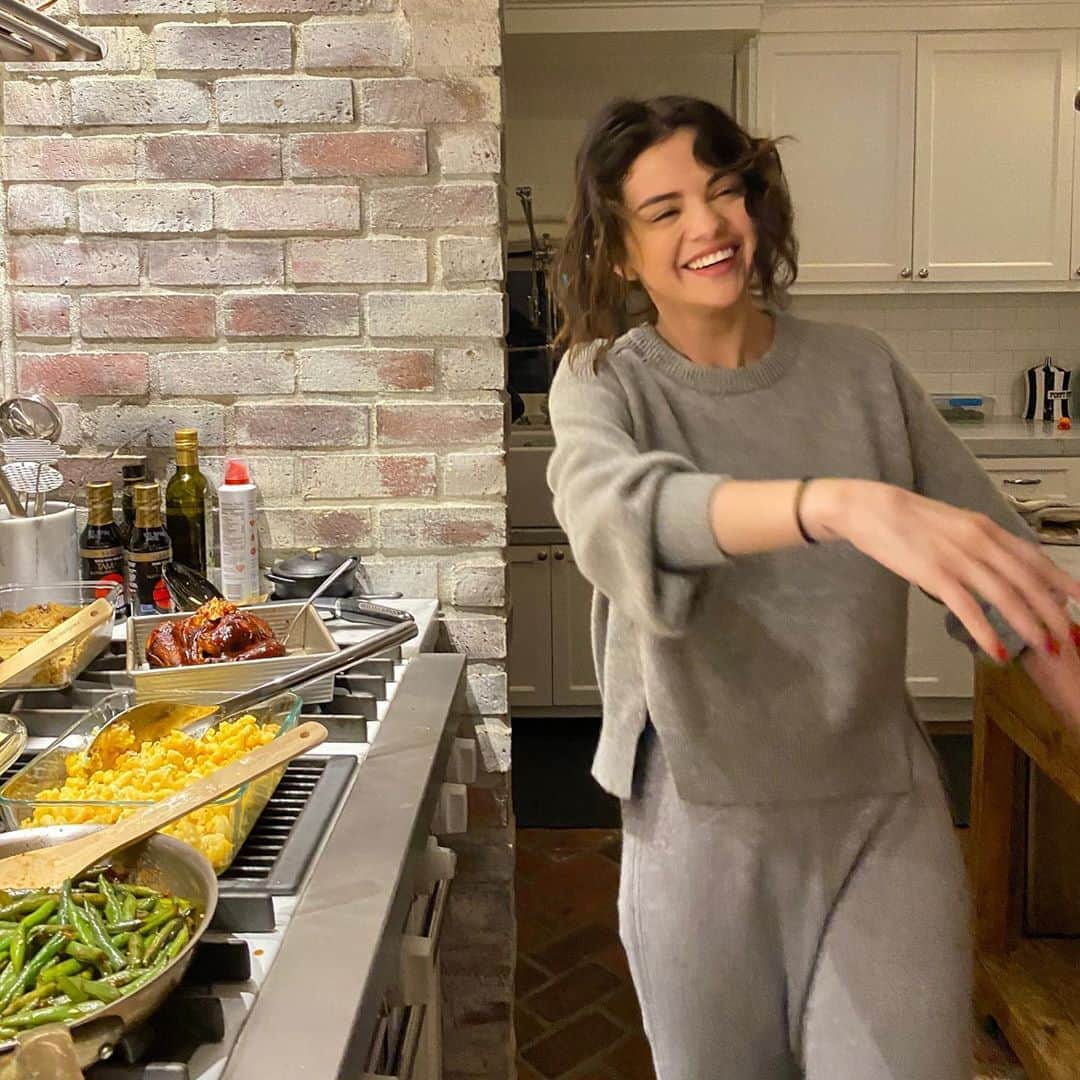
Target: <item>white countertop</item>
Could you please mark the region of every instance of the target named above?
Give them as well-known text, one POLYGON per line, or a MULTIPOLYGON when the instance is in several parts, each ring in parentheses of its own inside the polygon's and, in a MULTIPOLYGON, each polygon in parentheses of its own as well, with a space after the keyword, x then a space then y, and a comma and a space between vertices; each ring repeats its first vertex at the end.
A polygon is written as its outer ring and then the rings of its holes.
POLYGON ((1001 418, 980 423, 972 422, 960 422, 949 425, 978 457, 998 456, 1041 457, 1080 457, 1080 421, 1069 431, 1058 431, 1053 423, 1001 418))

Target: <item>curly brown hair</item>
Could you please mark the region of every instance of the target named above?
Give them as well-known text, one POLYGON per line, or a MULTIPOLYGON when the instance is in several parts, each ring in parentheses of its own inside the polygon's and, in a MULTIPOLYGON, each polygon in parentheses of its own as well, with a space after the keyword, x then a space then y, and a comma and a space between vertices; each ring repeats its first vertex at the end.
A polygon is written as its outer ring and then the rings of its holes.
POLYGON ((565 236, 552 269, 551 287, 563 316, 557 344, 571 348, 600 339, 603 346, 594 354, 598 363, 614 339, 634 322, 655 319, 655 310, 641 287, 616 272, 627 259, 625 240, 626 214, 622 196, 623 183, 638 155, 683 128, 695 130, 694 155, 703 165, 740 175, 745 188, 745 205, 758 235, 753 265, 753 287, 767 305, 782 306, 797 275, 797 243, 793 228, 793 208, 775 139, 753 137, 722 109, 704 100, 686 96, 665 96, 646 100, 621 99, 607 105, 591 124, 576 158, 574 200, 565 236))

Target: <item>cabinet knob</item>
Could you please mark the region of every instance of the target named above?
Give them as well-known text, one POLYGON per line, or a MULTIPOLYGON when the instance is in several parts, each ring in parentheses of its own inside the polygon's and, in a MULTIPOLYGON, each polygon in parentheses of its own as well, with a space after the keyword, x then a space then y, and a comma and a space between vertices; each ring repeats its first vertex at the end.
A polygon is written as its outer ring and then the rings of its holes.
POLYGON ((904 279, 909 279, 912 275, 912 271, 911 267, 905 267, 900 271, 899 276, 904 279))
POLYGON ((929 272, 927 268, 923 267, 918 270, 918 277, 921 279, 925 279, 929 277, 929 272))
POLYGON ((537 553, 537 557, 538 561, 546 561, 548 554, 545 550, 537 553))
POLYGON ((565 553, 561 551, 556 551, 554 554, 554 559, 557 561, 562 561, 565 557, 565 553))
POLYGON ((1080 277, 1080 266, 1077 266, 1075 273, 1076 276, 1080 277))
POLYGON ((1042 482, 1042 478, 1035 478, 1027 477, 1025 478, 1008 478, 1003 481, 1004 485, 1017 486, 1039 486, 1042 482))

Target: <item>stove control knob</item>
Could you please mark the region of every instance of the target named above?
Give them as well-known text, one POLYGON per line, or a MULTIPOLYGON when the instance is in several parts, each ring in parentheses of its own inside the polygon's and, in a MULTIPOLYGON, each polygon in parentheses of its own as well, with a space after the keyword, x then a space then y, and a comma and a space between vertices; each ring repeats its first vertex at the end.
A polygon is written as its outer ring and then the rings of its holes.
POLYGON ((443 783, 440 788, 430 831, 436 835, 443 835, 466 832, 468 827, 468 813, 467 790, 464 784, 454 783, 443 783))

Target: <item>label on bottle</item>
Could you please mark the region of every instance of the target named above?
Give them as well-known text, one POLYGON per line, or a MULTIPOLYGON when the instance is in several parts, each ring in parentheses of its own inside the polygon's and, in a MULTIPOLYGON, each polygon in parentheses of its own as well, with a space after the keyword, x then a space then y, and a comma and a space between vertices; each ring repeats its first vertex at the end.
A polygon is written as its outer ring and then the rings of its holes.
POLYGON ((81 575, 83 580, 97 584, 95 598, 105 598, 112 586, 119 586, 119 593, 115 602, 116 611, 120 612, 124 611, 126 589, 124 551, 120 546, 101 548, 92 548, 80 547, 81 575))
POLYGON ((163 576, 164 567, 171 561, 172 555, 171 549, 148 552, 124 552, 127 564, 128 587, 132 615, 150 615, 173 612, 172 598, 163 576))
POLYGON ((222 591, 226 598, 235 601, 251 600, 261 592, 261 581, 254 490, 245 497, 233 492, 220 496, 221 545, 220 560, 222 591))

